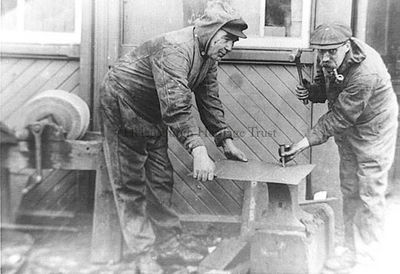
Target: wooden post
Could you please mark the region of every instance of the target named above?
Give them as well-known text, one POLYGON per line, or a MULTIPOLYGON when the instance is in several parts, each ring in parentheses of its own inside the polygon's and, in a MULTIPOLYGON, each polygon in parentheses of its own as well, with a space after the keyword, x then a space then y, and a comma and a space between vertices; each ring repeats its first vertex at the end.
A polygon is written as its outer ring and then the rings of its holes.
POLYGON ((115 263, 121 260, 122 254, 122 235, 119 223, 118 213, 117 212, 111 185, 110 183, 103 152, 96 171, 95 200, 93 220, 92 241, 91 261, 94 263, 115 263))
POLYGON ((0 173, 1 193, 0 198, 1 204, 1 223, 9 223, 11 218, 11 214, 10 209, 11 211, 10 198, 10 189, 9 174, 9 170, 6 168, 1 167, 0 169, 0 173))
POLYGON ((255 181, 251 181, 250 184, 246 184, 244 192, 243 202, 242 209, 242 218, 241 235, 244 236, 250 234, 251 234, 256 217, 256 210, 257 202, 256 204, 257 196, 257 192, 259 183, 255 181))
POLYGON ((99 95, 99 89, 102 81, 109 68, 119 56, 120 34, 121 26, 120 28, 121 16, 121 5, 122 1, 116 0, 96 0, 94 3, 94 47, 93 70, 93 75, 94 79, 93 86, 94 91, 93 94, 93 129, 97 130, 101 127, 100 123, 100 119, 98 111, 100 102, 99 95))
MULTIPOLYGON (((92 114, 93 106, 92 98, 93 94, 93 45, 94 47, 93 34, 94 30, 93 29, 94 19, 93 15, 94 5, 93 0, 82 0, 82 28, 81 32, 80 55, 80 76, 79 91, 78 95, 87 103, 92 114)), ((90 116, 93 117, 93 114, 90 116)))

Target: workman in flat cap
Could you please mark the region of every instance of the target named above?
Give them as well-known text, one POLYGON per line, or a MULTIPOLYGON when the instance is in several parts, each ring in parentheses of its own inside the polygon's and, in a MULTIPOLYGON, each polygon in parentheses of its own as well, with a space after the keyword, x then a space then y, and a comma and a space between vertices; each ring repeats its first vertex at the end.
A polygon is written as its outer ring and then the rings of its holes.
POLYGON ((385 192, 388 182, 388 172, 394 160, 395 148, 398 124, 398 105, 396 96, 393 90, 389 73, 379 54, 372 48, 363 42, 353 37, 350 27, 339 24, 324 24, 317 27, 311 36, 310 43, 317 53, 316 75, 312 84, 306 81, 296 89, 297 98, 301 100, 306 99, 314 103, 328 102, 329 111, 321 116, 315 126, 297 143, 291 145, 289 151, 281 154, 289 161, 297 154, 306 148, 324 143, 332 136, 337 144, 340 158, 340 180, 343 197, 343 212, 344 216, 346 252, 340 256, 327 261, 325 267, 330 270, 337 271, 343 271, 352 269, 355 273, 370 273, 362 271, 363 267, 368 268, 377 256, 384 223, 385 192))
POLYGON ((165 34, 145 42, 124 56, 112 66, 105 77, 100 90, 101 100, 101 114, 105 139, 104 149, 109 159, 107 165, 110 176, 124 238, 131 253, 136 256, 140 272, 155 274, 164 272, 155 259, 166 259, 171 258, 188 263, 198 262, 203 256, 184 245, 181 235, 181 225, 177 213, 171 208, 171 196, 173 189, 173 169, 167 153, 168 145, 168 127, 193 157, 193 177, 200 181, 213 180, 215 166, 208 154, 196 121, 192 99, 194 97, 201 120, 214 138, 216 146, 221 146, 227 158, 242 161, 247 161, 245 154, 235 146, 232 140, 232 134, 225 121, 223 107, 219 97, 217 77, 217 66, 222 57, 231 51, 236 41, 247 36, 242 32, 248 27, 239 14, 224 1, 210 1, 203 16, 192 26, 165 34))

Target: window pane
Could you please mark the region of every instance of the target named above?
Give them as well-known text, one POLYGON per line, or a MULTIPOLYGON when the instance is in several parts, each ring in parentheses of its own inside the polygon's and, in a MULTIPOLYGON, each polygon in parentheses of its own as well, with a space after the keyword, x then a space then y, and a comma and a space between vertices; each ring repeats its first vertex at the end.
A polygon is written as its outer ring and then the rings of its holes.
MULTIPOLYGON (((244 19, 248 24, 248 28, 245 32, 249 39, 240 40, 237 45, 256 47, 299 47, 300 45, 307 46, 308 40, 308 32, 311 15, 311 0, 222 0, 229 2, 234 8, 238 10, 244 19), (260 39, 258 38, 269 37, 270 39, 260 39), (253 39, 259 39, 257 42, 253 39)), ((157 35, 182 28, 193 24, 194 20, 202 15, 208 1, 213 0, 123 0, 123 19, 122 44, 129 45, 137 45, 157 35)))
POLYGON ((239 11, 250 27, 246 31, 249 37, 263 37, 267 36, 290 37, 301 37, 302 24, 303 18, 302 19, 303 0, 260 0, 256 1, 236 0, 232 0, 232 5, 239 11))
POLYGON ((75 12, 75 1, 71 0, 66 1, 64 0, 25 0, 25 8, 24 29, 28 31, 62 32, 74 32, 75 12))
POLYGON ((137 45, 157 35, 182 28, 188 26, 193 25, 194 20, 201 16, 206 6, 207 0, 131 0, 123 2, 123 36, 122 40, 123 44, 137 45))
POLYGON ((123 1, 123 44, 138 44, 156 35, 173 30, 178 29, 182 26, 183 22, 182 0, 161 0, 138 0, 134 1, 123 1))
POLYGON ((302 1, 294 0, 296 1, 288 0, 266 0, 265 11, 264 32, 264 36, 298 37, 302 36, 301 35, 302 13, 302 1))
POLYGON ((0 22, 2 31, 3 30, 16 30, 17 26, 17 0, 1 0, 1 22, 0 22))
POLYGON ((231 2, 233 7, 238 10, 241 15, 248 25, 248 29, 244 31, 248 37, 259 37, 260 35, 260 19, 262 14, 261 9, 260 1, 266 1, 264 0, 255 0, 251 1, 241 0, 232 0, 231 2))

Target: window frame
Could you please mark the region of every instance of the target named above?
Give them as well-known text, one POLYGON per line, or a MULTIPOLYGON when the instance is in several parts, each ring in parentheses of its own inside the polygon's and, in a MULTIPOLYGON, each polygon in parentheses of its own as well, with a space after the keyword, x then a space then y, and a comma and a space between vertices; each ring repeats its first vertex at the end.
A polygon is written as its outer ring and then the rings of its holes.
MULTIPOLYGON (((311 0, 302 0, 303 4, 302 9, 302 22, 301 35, 299 38, 295 37, 285 37, 267 36, 253 37, 249 37, 246 39, 241 39, 235 43, 235 49, 252 50, 282 49, 295 48, 309 48, 309 43, 313 13, 314 8, 313 7, 315 1, 311 0)), ((265 6, 265 0, 260 0, 260 27, 264 28, 265 6)), ((260 32, 261 35, 261 29, 260 32)))
POLYGON ((82 32, 82 5, 84 0, 75 0, 75 13, 74 32, 65 33, 61 32, 31 31, 24 31, 24 10, 25 0, 17 0, 17 30, 10 31, 4 30, 1 31, 0 41, 1 45, 0 51, 2 56, 54 56, 60 58, 78 58, 82 32))

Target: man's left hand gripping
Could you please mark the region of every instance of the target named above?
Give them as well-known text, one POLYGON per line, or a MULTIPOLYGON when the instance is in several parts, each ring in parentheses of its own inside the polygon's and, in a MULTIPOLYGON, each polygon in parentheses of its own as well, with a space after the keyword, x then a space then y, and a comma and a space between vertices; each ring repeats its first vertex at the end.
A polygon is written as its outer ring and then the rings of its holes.
POLYGON ((246 162, 248 161, 246 155, 238 148, 234 145, 232 139, 228 138, 224 140, 222 145, 223 147, 224 153, 227 158, 228 159, 233 160, 237 160, 241 161, 246 162))

